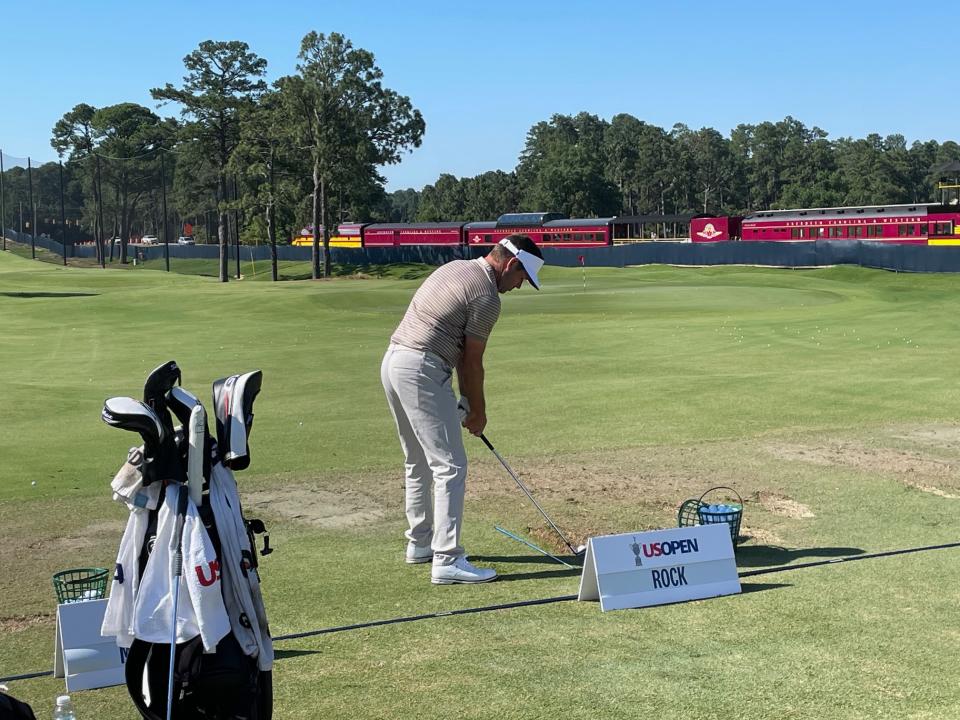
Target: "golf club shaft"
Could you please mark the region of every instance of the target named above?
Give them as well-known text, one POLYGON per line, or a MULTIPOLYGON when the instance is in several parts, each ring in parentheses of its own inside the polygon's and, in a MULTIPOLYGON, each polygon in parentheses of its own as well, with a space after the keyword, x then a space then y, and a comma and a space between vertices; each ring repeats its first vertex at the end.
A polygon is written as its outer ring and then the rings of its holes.
POLYGON ((174 669, 177 640, 177 628, 179 593, 183 564, 182 537, 185 518, 187 508, 188 488, 182 485, 170 485, 168 489, 176 487, 178 491, 174 532, 176 547, 172 560, 173 590, 173 610, 170 645, 170 654, 168 672, 167 705, 166 720, 172 720, 173 690, 174 686, 174 669))
POLYGON ((551 519, 512 469, 507 462, 498 452, 482 432, 480 438, 496 457, 518 486, 530 500, 550 526, 575 556, 577 554, 576 550, 563 533, 551 519))

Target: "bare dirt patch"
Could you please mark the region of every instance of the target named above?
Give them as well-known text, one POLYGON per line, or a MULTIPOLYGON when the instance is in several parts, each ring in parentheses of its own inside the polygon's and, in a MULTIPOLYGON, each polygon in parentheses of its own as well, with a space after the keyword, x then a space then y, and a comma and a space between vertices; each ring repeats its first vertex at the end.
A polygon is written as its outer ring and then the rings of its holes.
POLYGON ((960 426, 944 424, 935 424, 917 427, 892 429, 889 436, 896 438, 937 447, 952 448, 960 448, 960 426))
POLYGON ((932 457, 921 452, 878 447, 870 447, 852 442, 834 442, 816 446, 780 443, 767 443, 763 448, 778 459, 805 462, 826 467, 845 467, 876 475, 894 476, 905 485, 946 498, 959 497, 952 491, 960 489, 960 462, 932 457))
POLYGON ((771 513, 783 517, 795 519, 807 519, 816 517, 807 505, 787 497, 764 491, 757 491, 749 498, 771 513))
POLYGON ((80 550, 87 550, 100 547, 107 537, 118 545, 124 530, 125 522, 117 520, 104 520, 92 523, 73 533, 59 537, 42 537, 34 540, 26 545, 32 550, 41 550, 56 553, 80 550))
POLYGON ((337 492, 294 485, 287 485, 280 489, 262 490, 244 493, 244 512, 249 515, 251 510, 257 510, 325 529, 337 529, 367 526, 382 521, 386 514, 380 502, 373 498, 353 491, 337 492))
POLYGON ((55 621, 52 613, 41 613, 28 616, 22 615, 0 618, 0 632, 18 632, 26 629, 32 627, 51 624, 55 621))
POLYGON ((784 544, 783 540, 780 536, 773 532, 759 527, 747 526, 741 526, 740 533, 741 544, 747 542, 758 545, 780 546, 784 544))

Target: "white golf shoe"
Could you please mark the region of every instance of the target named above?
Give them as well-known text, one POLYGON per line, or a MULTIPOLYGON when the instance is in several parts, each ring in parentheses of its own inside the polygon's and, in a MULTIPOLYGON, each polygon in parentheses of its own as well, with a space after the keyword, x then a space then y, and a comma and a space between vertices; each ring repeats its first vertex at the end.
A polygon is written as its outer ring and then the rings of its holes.
POLYGON ((432 568, 431 582, 434 584, 483 583, 496 579, 497 575, 496 571, 492 569, 477 568, 470 563, 466 556, 460 556, 454 563, 447 565, 434 564, 432 568))
POLYGON ((418 546, 412 542, 408 542, 405 555, 405 562, 409 564, 421 564, 431 562, 433 558, 433 552, 431 547, 422 547, 418 546))

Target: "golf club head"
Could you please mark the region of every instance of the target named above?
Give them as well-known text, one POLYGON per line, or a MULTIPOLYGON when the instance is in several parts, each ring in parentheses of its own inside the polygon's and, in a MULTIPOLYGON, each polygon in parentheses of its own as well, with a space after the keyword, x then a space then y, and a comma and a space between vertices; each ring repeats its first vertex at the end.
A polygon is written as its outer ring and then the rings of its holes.
POLYGON ((213 383, 213 399, 217 438, 220 454, 224 465, 233 470, 243 470, 250 465, 249 437, 253 422, 253 403, 260 391, 262 380, 262 371, 256 370, 247 373, 220 379, 213 383))
POLYGON ((138 433, 144 441, 143 463, 141 468, 144 486, 161 480, 183 482, 183 473, 178 452, 175 444, 173 431, 167 429, 156 412, 144 403, 128 397, 114 397, 106 400, 100 418, 110 426, 138 433))

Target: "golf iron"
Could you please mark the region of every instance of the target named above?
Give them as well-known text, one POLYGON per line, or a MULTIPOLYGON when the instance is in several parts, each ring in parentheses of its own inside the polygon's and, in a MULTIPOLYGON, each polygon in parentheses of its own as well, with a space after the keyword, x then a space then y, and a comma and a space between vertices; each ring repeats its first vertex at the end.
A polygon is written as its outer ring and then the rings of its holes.
POLYGON ((546 513, 504 458, 502 457, 482 432, 480 438, 496 457, 521 490, 529 499, 554 531, 567 547, 574 556, 582 556, 586 549, 584 546, 575 547, 546 513))

